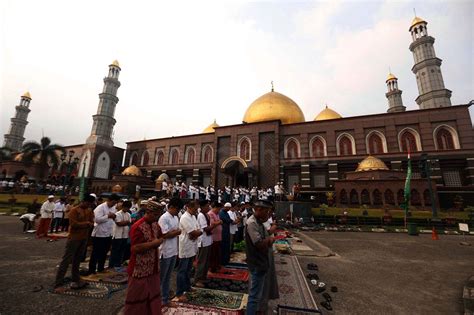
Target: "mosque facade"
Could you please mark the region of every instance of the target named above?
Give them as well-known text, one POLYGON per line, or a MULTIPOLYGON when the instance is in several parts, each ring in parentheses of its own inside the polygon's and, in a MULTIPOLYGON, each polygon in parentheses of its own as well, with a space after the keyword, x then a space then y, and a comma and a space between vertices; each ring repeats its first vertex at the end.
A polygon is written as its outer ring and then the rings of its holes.
MULTIPOLYGON (((420 109, 406 111, 396 76, 390 73, 386 79, 388 107, 387 112, 353 117, 344 117, 326 106, 312 121, 307 121, 299 106, 290 98, 272 89, 251 103, 244 114, 241 125, 219 126, 215 121, 199 134, 139 141, 127 142, 125 166, 137 166, 123 171, 127 175, 142 175, 154 179, 165 172, 172 181, 182 181, 206 186, 211 185, 221 187, 225 185, 271 187, 281 181, 288 191, 294 183, 299 183, 304 191, 317 193, 333 192, 337 181, 345 180, 347 173, 364 170, 363 160, 368 156, 376 156, 391 171, 406 171, 407 153, 410 152, 413 163, 413 179, 420 179, 420 171, 417 161, 426 153, 431 165, 431 177, 434 181, 438 194, 467 193, 466 198, 472 198, 474 186, 474 134, 469 112, 470 103, 451 106, 451 91, 445 88, 441 70, 442 60, 435 55, 433 36, 428 35, 427 22, 416 16, 408 30, 413 38, 409 49, 413 54, 415 63, 412 70, 416 77, 419 93, 416 101, 420 109)), ((422 198, 424 192, 415 192, 422 198)), ((368 203, 373 204, 370 197, 368 203)))

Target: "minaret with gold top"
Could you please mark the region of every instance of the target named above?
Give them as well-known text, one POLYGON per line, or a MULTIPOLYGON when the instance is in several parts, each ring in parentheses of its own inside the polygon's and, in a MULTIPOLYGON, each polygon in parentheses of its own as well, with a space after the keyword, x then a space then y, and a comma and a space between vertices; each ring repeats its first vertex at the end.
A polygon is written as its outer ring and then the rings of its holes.
POLYGON ((406 110, 405 106, 403 106, 403 103, 401 95, 402 95, 402 91, 398 88, 398 79, 390 72, 386 81, 388 91, 385 94, 387 98, 389 107, 387 111, 388 113, 397 112, 401 112, 406 110))
POLYGON ((115 108, 119 100, 117 96, 117 91, 120 86, 119 77, 121 69, 117 60, 115 60, 109 66, 109 71, 108 76, 104 78, 104 85, 102 93, 98 94, 100 99, 97 114, 93 116, 93 124, 91 133, 86 142, 88 144, 96 144, 108 147, 113 147, 113 141, 112 136, 113 128, 116 122, 114 118, 115 108))
POLYGON ((419 95, 416 99, 417 104, 423 109, 435 108, 451 106, 451 91, 445 88, 443 79, 440 67, 442 63, 441 59, 436 57, 434 46, 435 39, 427 34, 427 22, 419 17, 415 17, 408 31, 411 33, 413 42, 410 44, 409 49, 413 54, 415 63, 411 71, 416 75, 416 79, 419 91, 419 95))
POLYGON ((21 97, 20 104, 16 106, 16 112, 15 116, 11 120, 11 125, 8 134, 4 134, 4 146, 7 147, 16 152, 20 151, 25 140, 24 135, 26 127, 28 123, 27 118, 30 111, 29 107, 31 99, 32 99, 30 93, 26 91, 21 97))

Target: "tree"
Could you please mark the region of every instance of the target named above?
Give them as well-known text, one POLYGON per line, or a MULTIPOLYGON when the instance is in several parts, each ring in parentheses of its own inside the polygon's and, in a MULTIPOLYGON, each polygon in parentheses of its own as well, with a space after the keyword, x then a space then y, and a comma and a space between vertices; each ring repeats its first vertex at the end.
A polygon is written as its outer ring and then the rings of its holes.
POLYGON ((9 148, 5 146, 1 147, 0 148, 0 162, 2 161, 6 161, 11 159, 12 157, 12 150, 9 148))
POLYGON ((22 148, 23 158, 22 160, 26 163, 31 163, 35 162, 41 166, 42 172, 41 177, 43 177, 45 171, 51 166, 56 166, 60 163, 59 154, 66 152, 60 144, 52 144, 50 137, 42 137, 39 143, 35 141, 29 141, 24 143, 22 148))

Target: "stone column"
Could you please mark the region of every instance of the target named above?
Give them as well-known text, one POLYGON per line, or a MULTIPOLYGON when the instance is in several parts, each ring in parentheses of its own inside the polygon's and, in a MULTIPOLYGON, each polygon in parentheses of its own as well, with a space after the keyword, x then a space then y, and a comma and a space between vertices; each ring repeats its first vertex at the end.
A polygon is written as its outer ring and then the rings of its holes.
POLYGON ((310 188, 311 181, 310 176, 310 165, 308 164, 301 164, 300 168, 301 176, 300 174, 301 187, 304 188, 310 188))
POLYGON ((336 163, 328 163, 328 172, 329 184, 333 186, 334 185, 334 181, 339 179, 338 164, 336 163))
POLYGON ((199 185, 200 183, 199 169, 193 169, 192 181, 193 185, 199 185))
POLYGON ((182 169, 177 169, 176 172, 176 179, 177 181, 181 181, 183 176, 182 173, 182 169))

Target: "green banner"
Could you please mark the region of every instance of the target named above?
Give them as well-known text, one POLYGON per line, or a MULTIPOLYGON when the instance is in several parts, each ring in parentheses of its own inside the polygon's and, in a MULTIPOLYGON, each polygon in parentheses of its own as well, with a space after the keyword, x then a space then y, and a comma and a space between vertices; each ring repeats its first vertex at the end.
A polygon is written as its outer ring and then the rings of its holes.
POLYGON ((411 190, 410 186, 412 174, 412 169, 410 155, 408 155, 408 161, 407 172, 404 190, 404 199, 405 205, 404 203, 405 210, 405 214, 407 214, 410 200, 411 190))

